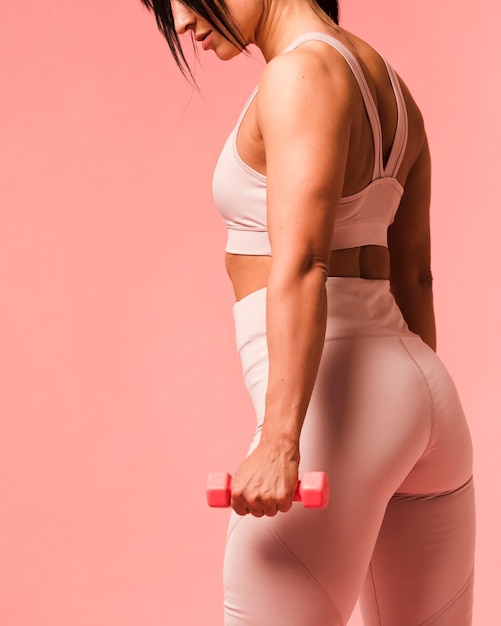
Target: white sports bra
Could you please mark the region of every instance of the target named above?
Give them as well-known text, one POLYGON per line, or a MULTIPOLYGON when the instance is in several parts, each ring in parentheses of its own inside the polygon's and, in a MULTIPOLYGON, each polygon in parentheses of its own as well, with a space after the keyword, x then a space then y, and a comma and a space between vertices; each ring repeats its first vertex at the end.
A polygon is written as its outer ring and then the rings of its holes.
MULTIPOLYGON (((387 231, 394 218, 403 194, 403 188, 396 178, 407 145, 408 125, 407 111, 397 75, 385 60, 386 65, 397 103, 398 115, 397 127, 391 152, 385 168, 383 162, 381 126, 377 108, 358 60, 339 40, 322 33, 313 32, 304 34, 293 41, 283 52, 291 50, 307 41, 316 40, 325 42, 340 52, 352 70, 360 88, 372 130, 375 150, 374 168, 371 181, 368 186, 356 194, 341 198, 332 235, 332 250, 369 245, 387 246, 387 231)), ((243 118, 257 92, 257 86, 242 111, 235 127, 229 136, 218 159, 213 178, 213 193, 216 206, 223 218, 228 230, 226 252, 237 254, 256 255, 271 255, 271 248, 267 230, 266 211, 266 177, 248 166, 239 156, 236 143, 237 134, 243 118)))

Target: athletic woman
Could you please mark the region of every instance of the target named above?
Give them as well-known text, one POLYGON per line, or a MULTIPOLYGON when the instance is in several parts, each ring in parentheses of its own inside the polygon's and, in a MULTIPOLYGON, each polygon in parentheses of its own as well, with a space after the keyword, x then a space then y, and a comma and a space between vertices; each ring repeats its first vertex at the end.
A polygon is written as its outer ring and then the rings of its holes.
POLYGON ((338 25, 338 3, 327 0, 141 0, 153 11, 180 68, 189 73, 178 37, 186 34, 225 61, 255 43, 267 61, 259 81, 223 149, 214 174, 214 200, 228 227, 226 266, 234 288, 236 336, 246 384, 255 406, 257 428, 247 456, 235 474, 224 568, 225 626, 336 626, 346 624, 359 596, 367 626, 467 626, 471 624, 474 540, 474 501, 470 436, 454 385, 436 354, 430 259, 430 157, 422 116, 408 89, 384 58, 370 45, 338 25), (330 503, 326 510, 311 511, 291 504, 300 471, 325 470, 330 479, 330 503))

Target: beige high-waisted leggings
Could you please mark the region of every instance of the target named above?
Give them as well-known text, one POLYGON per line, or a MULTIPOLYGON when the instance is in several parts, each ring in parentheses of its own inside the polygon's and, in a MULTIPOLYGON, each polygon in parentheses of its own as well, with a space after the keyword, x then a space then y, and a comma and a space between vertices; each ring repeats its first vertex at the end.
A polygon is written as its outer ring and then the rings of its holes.
MULTIPOLYGON (((330 483, 330 502, 327 510, 308 510, 296 503, 289 512, 261 518, 231 514, 224 564, 225 626, 345 626, 359 596, 366 626, 471 626, 475 523, 471 439, 453 382, 436 354, 414 334, 409 331, 385 281, 350 278, 328 278, 328 318, 325 344, 317 380, 302 432, 300 474, 314 469, 328 472, 330 483)), ((266 292, 264 288, 239 301, 234 308, 237 341, 247 387, 255 408, 258 428, 250 449, 258 445, 263 418, 268 369, 265 320, 266 292)))

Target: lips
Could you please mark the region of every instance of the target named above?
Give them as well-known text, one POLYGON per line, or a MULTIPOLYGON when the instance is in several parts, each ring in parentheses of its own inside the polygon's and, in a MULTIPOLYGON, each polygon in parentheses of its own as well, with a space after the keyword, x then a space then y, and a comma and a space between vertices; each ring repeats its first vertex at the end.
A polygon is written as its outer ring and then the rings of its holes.
POLYGON ((206 48, 206 40, 209 35, 211 32, 210 30, 203 33, 199 34, 195 36, 195 40, 198 42, 202 42, 202 46, 205 50, 206 48))

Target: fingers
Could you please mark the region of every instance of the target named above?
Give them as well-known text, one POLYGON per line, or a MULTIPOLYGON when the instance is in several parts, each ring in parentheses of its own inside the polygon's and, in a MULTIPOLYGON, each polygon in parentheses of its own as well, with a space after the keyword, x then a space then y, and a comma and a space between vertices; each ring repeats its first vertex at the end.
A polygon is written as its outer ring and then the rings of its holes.
POLYGON ((265 496, 257 494, 251 495, 244 491, 233 488, 231 500, 231 505, 237 514, 242 516, 250 514, 256 517, 262 517, 264 516, 273 517, 279 512, 286 512, 292 507, 293 499, 293 493, 284 493, 274 496, 265 496))

